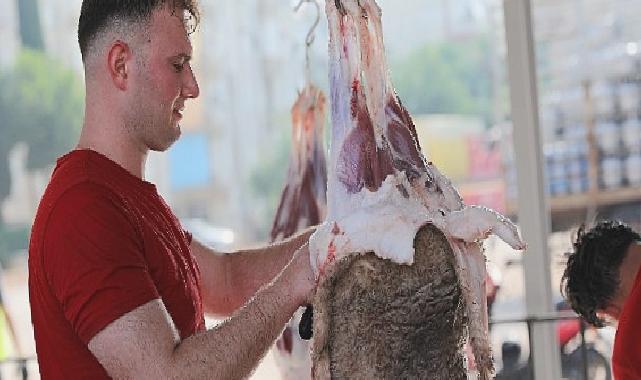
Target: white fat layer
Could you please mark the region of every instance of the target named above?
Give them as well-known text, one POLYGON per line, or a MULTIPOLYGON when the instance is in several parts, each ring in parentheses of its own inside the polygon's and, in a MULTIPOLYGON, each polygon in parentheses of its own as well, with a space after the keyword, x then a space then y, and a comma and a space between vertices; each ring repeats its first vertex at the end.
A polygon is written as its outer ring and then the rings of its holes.
POLYGON ((389 175, 377 191, 372 192, 365 188, 358 193, 350 195, 346 193, 341 198, 343 204, 330 211, 341 210, 340 214, 334 211, 311 237, 309 244, 313 267, 316 272, 334 251, 336 259, 352 254, 360 254, 372 251, 381 258, 389 259, 398 264, 412 264, 414 259, 413 240, 421 226, 434 221, 435 216, 428 212, 417 197, 405 198, 396 186, 400 185, 409 190, 409 184, 403 176, 389 175))
POLYGON ((428 223, 433 224, 449 238, 466 242, 474 242, 487 238, 491 233, 495 233, 515 249, 524 249, 525 245, 520 238, 517 229, 508 219, 488 208, 476 206, 465 206, 459 210, 448 211, 443 209, 435 209, 421 202, 422 197, 412 188, 404 175, 389 174, 377 191, 373 192, 365 188, 355 194, 350 194, 341 186, 334 186, 335 193, 340 191, 340 195, 333 197, 326 220, 310 238, 309 248, 312 267, 317 275, 328 260, 340 259, 350 254, 361 254, 373 251, 377 256, 401 264, 411 265, 414 260, 414 239, 420 227, 428 223), (410 195, 405 198, 404 193, 410 195), (402 187, 404 191, 398 189, 402 187))

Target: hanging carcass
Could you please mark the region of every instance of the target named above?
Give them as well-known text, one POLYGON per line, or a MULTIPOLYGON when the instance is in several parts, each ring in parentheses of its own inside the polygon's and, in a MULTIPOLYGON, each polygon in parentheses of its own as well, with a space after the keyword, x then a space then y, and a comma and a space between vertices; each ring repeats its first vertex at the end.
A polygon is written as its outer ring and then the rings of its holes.
POLYGON ((412 119, 393 89, 385 61, 380 9, 374 0, 326 0, 326 6, 330 34, 329 51, 332 128, 328 182, 328 216, 310 240, 312 264, 319 275, 319 288, 314 304, 315 315, 313 353, 314 373, 317 378, 466 378, 462 348, 465 341, 471 348, 480 378, 490 378, 493 368, 487 331, 488 321, 485 297, 485 260, 480 242, 493 232, 517 250, 526 248, 512 223, 492 210, 477 206, 466 206, 449 180, 423 156, 412 119))
MULTIPOLYGON (((292 119, 292 149, 290 157, 290 164, 286 182, 272 227, 270 239, 274 242, 284 239, 307 227, 319 224, 325 218, 327 176, 323 140, 323 134, 326 110, 326 100, 321 90, 309 83, 300 93, 291 111, 292 119)), ((308 340, 301 339, 299 332, 299 322, 304 311, 299 310, 290 321, 276 343, 275 358, 284 380, 300 380, 309 379, 311 374, 310 344, 308 340)))

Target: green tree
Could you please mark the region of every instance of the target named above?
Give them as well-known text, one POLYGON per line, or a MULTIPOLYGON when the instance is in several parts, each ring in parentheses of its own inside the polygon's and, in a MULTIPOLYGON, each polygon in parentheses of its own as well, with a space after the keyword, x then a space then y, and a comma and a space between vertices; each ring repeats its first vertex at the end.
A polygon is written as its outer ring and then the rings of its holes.
POLYGON ((31 170, 45 168, 53 164, 56 158, 71 148, 79 133, 83 118, 84 90, 80 80, 72 71, 40 52, 32 50, 23 50, 19 55, 14 66, 6 72, 0 74, 0 112, 2 116, 0 127, 0 202, 10 194, 10 179, 8 167, 8 152, 19 142, 25 142, 29 147, 27 167, 31 170))
POLYGON ((487 37, 483 36, 475 39, 455 42, 450 41, 427 44, 411 53, 408 57, 391 65, 391 74, 399 95, 410 112, 415 114, 446 113, 477 115, 489 123, 493 120, 492 100, 494 95, 491 64, 492 58, 487 37))

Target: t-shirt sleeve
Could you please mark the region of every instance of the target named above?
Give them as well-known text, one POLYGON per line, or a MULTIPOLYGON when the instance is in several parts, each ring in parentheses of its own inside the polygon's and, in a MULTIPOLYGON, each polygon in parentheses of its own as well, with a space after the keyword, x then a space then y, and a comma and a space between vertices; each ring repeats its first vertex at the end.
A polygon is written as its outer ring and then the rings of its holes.
POLYGON ((635 334, 634 331, 639 329, 635 328, 631 329, 625 329, 625 331, 617 332, 617 342, 615 342, 612 360, 612 367, 614 378, 618 380, 624 380, 641 379, 641 369, 639 364, 641 357, 641 349, 639 349, 639 334, 635 334), (624 336, 622 335, 632 332, 633 337, 624 336))
POLYGON ((641 379, 641 338, 641 329, 639 329, 638 324, 641 319, 641 272, 637 274, 634 287, 627 300, 624 306, 619 319, 613 350, 612 363, 614 378, 618 380, 641 379))
POLYGON ((82 183, 65 192, 57 202, 48 222, 45 234, 43 263, 53 292, 61 305, 65 316, 76 333, 86 344, 99 332, 121 316, 160 296, 151 278, 144 255, 143 244, 132 219, 128 218, 123 203, 109 190, 93 183, 82 183))

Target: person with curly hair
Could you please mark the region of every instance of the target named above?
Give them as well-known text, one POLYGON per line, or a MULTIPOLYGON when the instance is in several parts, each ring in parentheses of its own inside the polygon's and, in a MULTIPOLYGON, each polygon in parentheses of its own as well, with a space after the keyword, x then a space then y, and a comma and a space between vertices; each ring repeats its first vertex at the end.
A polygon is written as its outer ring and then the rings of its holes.
POLYGON ((641 235, 624 223, 616 221, 601 221, 587 231, 584 225, 579 228, 572 250, 568 255, 568 260, 561 282, 562 293, 573 309, 589 323, 597 327, 604 327, 608 317, 618 321, 612 360, 612 369, 616 379, 641 379, 641 328, 637 325, 641 318, 641 245, 641 235))

